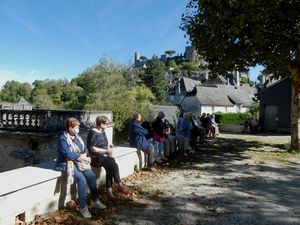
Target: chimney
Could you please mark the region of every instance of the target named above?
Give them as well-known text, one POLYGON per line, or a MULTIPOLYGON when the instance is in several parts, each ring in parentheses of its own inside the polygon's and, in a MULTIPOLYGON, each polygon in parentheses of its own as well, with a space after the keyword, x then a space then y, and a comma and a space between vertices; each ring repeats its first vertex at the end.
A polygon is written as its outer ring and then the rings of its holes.
POLYGON ((208 73, 205 73, 205 79, 208 80, 209 78, 209 77, 208 73))
POLYGON ((266 78, 263 74, 262 76, 262 84, 265 84, 266 82, 266 78))
POLYGON ((239 71, 236 71, 236 84, 239 88, 240 84, 240 75, 239 71))
POLYGON ((137 65, 140 59, 139 54, 138 52, 135 52, 135 57, 134 61, 135 65, 137 65))

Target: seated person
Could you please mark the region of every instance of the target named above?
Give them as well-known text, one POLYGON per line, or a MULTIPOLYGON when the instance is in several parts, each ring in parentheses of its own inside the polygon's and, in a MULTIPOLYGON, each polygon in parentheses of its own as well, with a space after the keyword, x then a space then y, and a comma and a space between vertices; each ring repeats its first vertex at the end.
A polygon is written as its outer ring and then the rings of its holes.
POLYGON ((106 185, 108 193, 109 198, 115 199, 112 189, 113 178, 119 187, 119 189, 122 193, 127 195, 129 193, 125 188, 121 182, 118 165, 115 160, 112 156, 112 150, 113 152, 112 146, 108 146, 108 142, 107 137, 105 131, 108 125, 108 118, 105 116, 98 116, 96 119, 96 128, 91 129, 88 134, 87 139, 87 146, 92 159, 91 165, 95 167, 99 167, 103 166, 106 171, 106 185))
POLYGON ((96 179, 95 175, 90 166, 91 158, 89 157, 83 141, 79 134, 79 128, 80 122, 75 118, 68 118, 66 122, 66 130, 59 138, 57 148, 57 158, 56 169, 62 171, 67 171, 68 166, 68 176, 73 176, 75 181, 78 185, 77 189, 78 193, 80 208, 80 212, 84 218, 91 218, 92 216, 87 206, 86 197, 86 184, 88 184, 91 194, 92 201, 91 202, 92 207, 95 207, 99 209, 104 209, 107 207, 99 201, 98 196, 98 191, 96 185, 96 179), (69 171, 71 167, 72 171, 69 171))
POLYGON ((147 166, 150 170, 151 171, 156 171, 155 167, 154 166, 154 148, 153 144, 149 143, 147 140, 146 135, 149 133, 146 129, 141 126, 142 117, 140 113, 135 113, 133 118, 129 125, 129 144, 131 147, 135 147, 143 151, 148 157, 147 166))

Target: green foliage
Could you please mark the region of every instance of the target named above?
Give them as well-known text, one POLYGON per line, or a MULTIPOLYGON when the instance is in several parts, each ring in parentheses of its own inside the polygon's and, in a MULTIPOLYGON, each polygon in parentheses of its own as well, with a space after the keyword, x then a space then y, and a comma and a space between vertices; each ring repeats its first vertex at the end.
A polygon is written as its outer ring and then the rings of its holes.
POLYGON ((145 68, 141 77, 142 80, 147 87, 150 88, 155 97, 155 98, 158 103, 165 102, 167 94, 167 85, 165 75, 165 65, 159 60, 157 56, 153 56, 151 60, 148 60, 147 65, 147 67, 145 68))
POLYGON ((246 118, 250 118, 252 117, 251 113, 247 112, 248 113, 215 113, 215 118, 217 123, 224 124, 239 124, 237 125, 243 124, 246 118))
POLYGON ((260 106, 258 102, 253 102, 250 107, 249 110, 250 114, 251 112, 252 117, 257 118, 259 117, 259 110, 260 106))
POLYGON ((166 65, 169 71, 170 69, 172 73, 175 74, 180 72, 180 67, 179 67, 174 59, 170 59, 172 60, 168 60, 166 64, 166 65))
POLYGON ((142 85, 136 86, 133 82, 129 86, 127 80, 132 74, 128 69, 121 65, 112 62, 106 59, 101 59, 98 64, 88 69, 72 81, 83 90, 82 91, 80 97, 85 110, 93 110, 97 111, 102 110, 109 110, 113 112, 115 126, 114 128, 115 132, 114 139, 116 143, 127 141, 127 126, 134 112, 138 111, 142 113, 149 113, 150 107, 150 103, 154 98, 154 97, 150 89, 142 85))
POLYGON ((290 70, 299 66, 295 62, 296 49, 299 42, 300 19, 299 15, 300 7, 300 2, 295 0, 287 1, 278 0, 264 1, 234 1, 228 0, 220 1, 198 0, 190 0, 186 9, 186 13, 182 15, 182 22, 181 27, 187 34, 198 53, 204 57, 205 61, 209 63, 209 69, 214 73, 222 74, 226 71, 238 70, 239 71, 246 71, 252 66, 260 64, 267 68, 270 73, 283 76, 289 74, 288 65, 290 70))
POLYGON ((74 100, 80 91, 75 85, 65 80, 49 80, 47 79, 43 81, 41 80, 37 80, 32 83, 34 87, 31 93, 31 98, 34 108, 51 109, 73 109, 74 100))
POLYGON ((30 84, 28 83, 21 83, 17 81, 11 80, 13 81, 7 81, 0 91, 0 100, 9 102, 14 103, 20 100, 21 97, 24 97, 25 100, 30 101, 30 99, 32 88, 30 84))
POLYGON ((197 63, 194 61, 185 61, 181 63, 180 68, 182 71, 186 71, 187 75, 190 76, 191 76, 199 71, 199 69, 197 63))
POLYGON ((177 52, 174 50, 167 50, 164 52, 168 55, 170 56, 168 57, 172 57, 172 55, 173 55, 177 52))

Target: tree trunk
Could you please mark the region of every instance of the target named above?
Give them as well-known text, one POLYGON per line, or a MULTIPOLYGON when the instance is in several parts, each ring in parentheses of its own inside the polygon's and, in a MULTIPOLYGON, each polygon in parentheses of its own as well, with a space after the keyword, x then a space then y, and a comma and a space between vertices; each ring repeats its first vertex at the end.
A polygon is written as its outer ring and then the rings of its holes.
POLYGON ((293 150, 295 150, 300 151, 300 41, 299 41, 296 52, 296 57, 293 66, 290 66, 290 70, 292 74, 292 90, 291 109, 291 145, 293 150))

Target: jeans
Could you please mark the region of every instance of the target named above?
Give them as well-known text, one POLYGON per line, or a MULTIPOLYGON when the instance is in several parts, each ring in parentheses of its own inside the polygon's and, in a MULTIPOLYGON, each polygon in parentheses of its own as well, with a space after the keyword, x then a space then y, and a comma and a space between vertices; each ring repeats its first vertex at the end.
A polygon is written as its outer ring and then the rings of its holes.
POLYGON ((86 184, 87 182, 90 190, 92 200, 96 200, 98 197, 98 192, 96 184, 96 177, 93 171, 91 170, 84 171, 79 171, 75 165, 74 167, 74 174, 75 182, 77 182, 77 186, 79 202, 80 206, 81 209, 86 207, 87 203, 86 202, 86 184))
POLYGON ((147 156, 147 166, 150 167, 154 165, 154 148, 153 144, 149 143, 146 149, 141 149, 147 156))
POLYGON ((163 141, 159 142, 158 141, 154 141, 154 146, 155 156, 158 157, 163 155, 164 153, 164 145, 163 141))

